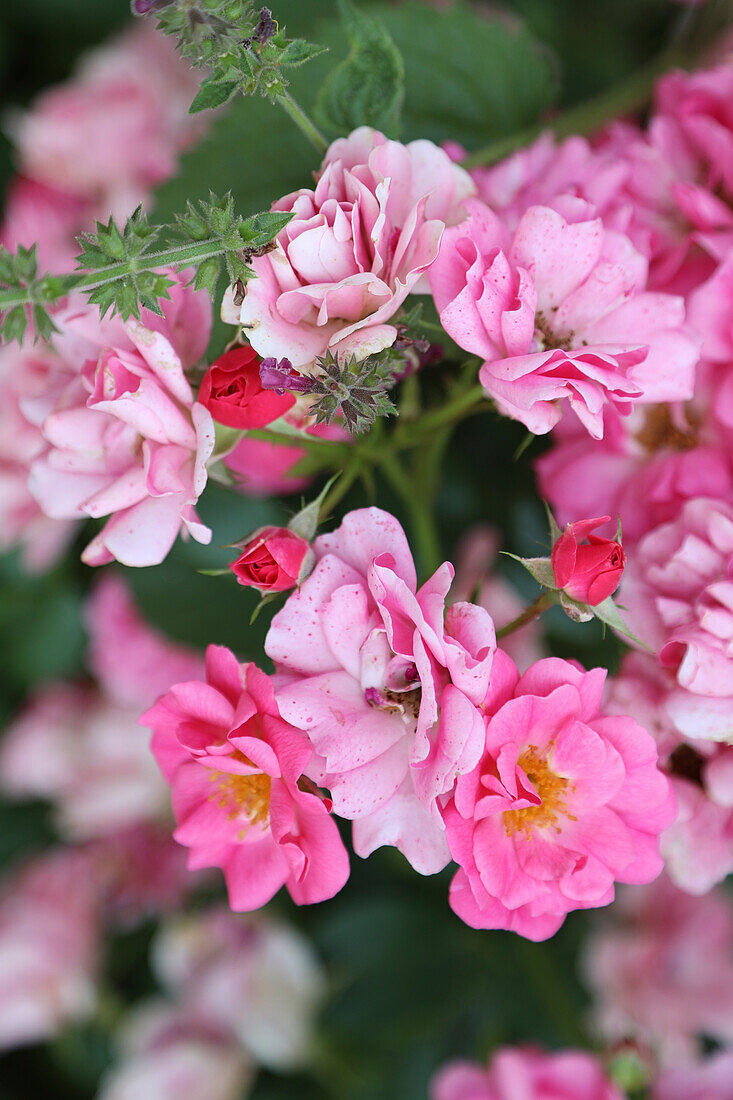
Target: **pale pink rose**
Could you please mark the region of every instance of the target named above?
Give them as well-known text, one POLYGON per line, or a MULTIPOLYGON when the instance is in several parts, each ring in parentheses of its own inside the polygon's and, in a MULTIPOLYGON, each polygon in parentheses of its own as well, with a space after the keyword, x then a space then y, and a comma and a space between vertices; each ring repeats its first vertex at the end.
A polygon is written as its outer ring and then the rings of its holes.
POLYGON ((664 1063, 679 1062, 696 1055, 703 1035, 729 1044, 733 1038, 733 905, 724 891, 716 890, 696 899, 676 889, 664 876, 649 888, 628 888, 621 892, 607 927, 594 933, 585 944, 584 971, 595 996, 594 1019, 602 1037, 610 1041, 633 1037, 651 1046, 664 1063))
POLYGON ((652 1087, 652 1100, 733 1100, 733 1051, 724 1050, 708 1056, 706 1060, 687 1065, 678 1065, 666 1069, 652 1087))
POLYGON ((703 895, 733 872, 733 748, 716 746, 702 757, 690 747, 683 745, 671 757, 671 769, 678 810, 676 820, 662 837, 661 848, 668 874, 678 887, 693 895, 703 895))
POLYGON ((150 704, 174 683, 199 678, 205 673, 203 655, 169 640, 142 620, 122 576, 104 572, 94 586, 85 607, 85 620, 89 638, 88 663, 106 699, 121 706, 140 709, 150 704))
POLYGON ((684 329, 684 301, 676 296, 646 292, 647 262, 624 235, 606 228, 587 203, 574 198, 558 201, 558 208, 532 206, 522 217, 512 238, 489 208, 475 200, 468 202, 469 220, 446 231, 437 260, 429 271, 430 284, 444 328, 462 348, 486 360, 479 375, 483 386, 504 414, 519 420, 537 435, 548 432, 560 419, 565 399, 593 438, 603 438, 603 409, 607 402, 627 414, 635 403, 691 398, 698 344, 684 329))
POLYGON ((703 335, 702 354, 710 362, 729 364, 733 358, 733 252, 717 268, 712 276, 690 295, 688 312, 690 323, 703 335))
POLYGON ((115 927, 126 930, 153 916, 179 911, 185 902, 187 893, 206 884, 206 875, 193 876, 187 867, 185 852, 172 838, 167 812, 157 821, 142 821, 95 838, 86 844, 84 850, 95 875, 95 885, 101 897, 106 921, 115 927))
POLYGON ((703 183, 712 190, 718 189, 730 198, 733 194, 733 64, 728 63, 706 70, 689 73, 680 71, 668 74, 657 83, 655 99, 657 114, 678 130, 691 155, 698 160, 703 183))
POLYGON ((468 175, 451 161, 444 151, 424 139, 404 146, 365 126, 329 146, 314 190, 304 188, 274 203, 273 210, 293 211, 295 216, 280 234, 274 251, 251 261, 258 277, 249 283, 242 307, 235 306, 231 289, 225 299, 221 314, 228 323, 245 325, 248 339, 262 357, 288 358, 295 368, 309 366, 328 352, 361 358, 393 345, 398 330, 390 322, 408 294, 423 291, 419 280, 436 257, 443 230, 462 216, 461 202, 475 190, 468 175))
MULTIPOLYGON (((623 419, 607 407, 604 418, 604 433, 602 441, 591 440, 580 424, 565 418, 552 433, 554 446, 539 458, 535 464, 540 494, 550 503, 558 521, 564 524, 580 514, 608 514, 620 516, 625 546, 629 546, 655 526, 676 518, 686 501, 706 495, 726 500, 733 490, 733 445, 725 428, 708 399, 698 400, 699 394, 688 409, 664 405, 637 408, 631 416, 623 419)), ((610 523, 605 532, 613 532, 610 523)))
POLYGON ((73 270, 75 258, 79 250, 76 238, 82 230, 93 228, 94 212, 89 202, 69 194, 46 183, 18 176, 10 183, 5 200, 2 225, 0 229, 0 242, 13 252, 19 244, 29 248, 36 243, 39 270, 59 273, 73 270))
POLYGON ((260 908, 284 885, 298 904, 314 903, 331 897, 342 888, 349 875, 348 856, 324 801, 311 784, 303 790, 299 784, 313 753, 308 740, 280 716, 270 678, 252 664, 241 665, 225 647, 208 646, 206 661, 206 681, 191 681, 172 686, 139 720, 153 730, 152 751, 172 791, 173 808, 178 824, 174 838, 189 849, 189 868, 222 867, 232 909, 239 911, 260 908))
POLYGON ((35 860, 5 880, 0 898, 0 1050, 52 1038, 64 1025, 91 1017, 96 1005, 95 978, 98 960, 99 934, 93 881, 85 856, 74 851, 59 850, 35 860))
POLYGON ((675 685, 674 676, 667 670, 662 668, 651 654, 637 652, 629 652, 624 655, 619 671, 607 680, 603 706, 604 713, 619 715, 632 713, 643 727, 655 738, 661 764, 667 767, 671 755, 680 743, 680 735, 666 711, 666 702, 675 685))
POLYGON ((677 519, 656 528, 642 538, 629 562, 620 594, 627 623, 636 636, 658 655, 661 665, 673 672, 677 686, 667 702, 667 712, 684 737, 732 741, 731 715, 733 711, 733 507, 725 501, 702 498, 686 502, 677 519))
POLYGON ((38 346, 20 347, 16 344, 8 344, 0 348, 0 550, 5 551, 20 546, 26 570, 34 572, 47 568, 65 549, 73 533, 73 524, 68 521, 51 519, 43 514, 27 486, 29 465, 44 450, 44 441, 40 429, 28 419, 22 410, 25 403, 48 391, 66 384, 72 374, 51 350, 38 346))
POLYGON ((201 1017, 168 1005, 163 1000, 152 1000, 136 1006, 126 1017, 117 1039, 120 1049, 118 1061, 103 1076, 97 1100, 183 1100, 241 1100, 247 1093, 255 1071, 244 1052, 230 1037, 201 1017))
POLYGON ((450 905, 471 927, 509 929, 536 941, 553 936, 571 910, 608 905, 614 898, 614 882, 651 882, 663 868, 657 839, 675 815, 669 782, 656 766, 657 754, 653 738, 630 717, 602 715, 600 706, 606 670, 579 671, 576 665, 557 659, 541 660, 520 677, 512 661, 497 649, 489 693, 482 707, 487 715, 485 751, 476 769, 457 779, 455 793, 443 810, 449 848, 459 868, 450 888, 450 905))
POLYGON ((476 766, 483 741, 483 724, 478 705, 486 693, 495 643, 494 625, 485 609, 459 602, 445 610, 445 601, 454 573, 447 562, 418 590, 415 568, 405 535, 396 518, 377 508, 350 511, 336 531, 319 537, 313 545, 317 563, 313 571, 273 619, 264 647, 282 675, 276 696, 284 718, 307 733, 316 753, 307 774, 330 791, 337 815, 353 820, 353 849, 363 857, 384 844, 397 846, 420 874, 436 873, 449 859, 443 828, 435 807, 436 798, 451 790, 456 776, 476 766))
POLYGON ((623 1100, 622 1095, 606 1076, 600 1063, 590 1054, 584 1051, 566 1050, 555 1052, 546 1052, 530 1047, 502 1047, 494 1053, 487 1068, 468 1062, 454 1062, 441 1069, 433 1078, 430 1087, 430 1100, 623 1100))
MULTIPOLYGON (((450 594, 451 601, 473 601, 489 612, 497 630, 508 624, 522 613, 526 605, 518 593, 495 569, 500 544, 498 533, 487 525, 476 525, 462 537, 456 550, 456 574, 450 594)), ((539 625, 536 620, 515 631, 502 640, 502 647, 523 671, 532 663, 544 656, 539 625)))
POLYGON ((107 835, 143 821, 158 821, 165 815, 167 793, 149 749, 146 737, 136 724, 140 706, 124 708, 104 700, 94 690, 61 684, 43 687, 8 728, 0 747, 0 784, 6 793, 17 798, 40 797, 54 802, 59 829, 70 840, 84 840, 107 835))
POLYGON ((110 210, 119 218, 127 217, 153 186, 174 174, 179 153, 202 128, 199 120, 184 120, 197 83, 187 63, 176 55, 172 45, 149 26, 141 26, 86 59, 79 73, 71 80, 42 93, 29 110, 14 120, 13 134, 23 175, 73 197, 95 203, 97 215, 107 217, 110 210))
POLYGON ((315 1016, 325 994, 325 977, 310 942, 290 926, 259 915, 247 917, 232 914, 227 908, 217 907, 196 915, 181 917, 164 923, 153 941, 153 968, 164 989, 179 1002, 220 1029, 231 1033, 256 1062, 276 1071, 291 1070, 308 1062, 313 1053, 315 1016))
POLYGON ((208 296, 183 285, 186 275, 180 275, 170 292, 172 301, 163 303, 163 319, 144 311, 142 322, 98 324, 87 313, 97 307, 86 307, 59 317, 62 334, 56 345, 67 362, 75 352, 77 373, 40 423, 47 449, 32 462, 30 488, 45 513, 53 518, 111 517, 81 556, 90 565, 104 565, 116 559, 126 565, 147 566, 162 562, 180 531, 208 544, 212 532, 200 522, 194 507, 207 481, 206 464, 214 448, 214 425, 209 411, 195 401, 183 371, 202 355, 208 342, 211 314, 208 296))

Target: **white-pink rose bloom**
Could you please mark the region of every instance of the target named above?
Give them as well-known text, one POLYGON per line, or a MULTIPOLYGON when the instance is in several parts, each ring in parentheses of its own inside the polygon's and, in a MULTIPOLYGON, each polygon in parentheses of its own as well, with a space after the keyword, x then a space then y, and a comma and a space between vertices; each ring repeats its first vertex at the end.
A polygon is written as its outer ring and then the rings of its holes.
POLYGON ((329 146, 314 189, 301 189, 277 201, 272 209, 293 212, 294 216, 278 237, 275 249, 252 262, 258 278, 249 282, 242 306, 236 306, 230 290, 221 309, 225 322, 244 325, 249 341, 261 356, 287 357, 295 367, 306 367, 328 351, 362 358, 391 346, 398 332, 391 320, 408 295, 427 289, 419 281, 437 255, 444 228, 463 218, 462 201, 476 191, 468 174, 452 162, 445 152, 426 139, 403 145, 366 126, 329 146))
POLYGON ((677 519, 654 529, 639 542, 627 568, 620 594, 627 622, 638 638, 656 652, 662 665, 674 673, 677 686, 668 699, 665 710, 684 737, 733 743, 733 507, 725 501, 701 498, 686 502, 677 519))
POLYGON ((313 545, 318 564, 273 620, 264 646, 281 674, 276 698, 283 718, 309 735, 315 751, 308 775, 330 790, 336 814, 354 820, 353 841, 355 853, 365 857, 382 845, 395 845, 421 874, 437 873, 450 861, 444 828, 435 800, 452 789, 457 775, 473 769, 478 761, 486 738, 480 705, 486 695, 496 643, 493 621, 485 609, 466 602, 444 607, 454 573, 447 561, 418 590, 414 563, 402 528, 394 517, 375 507, 350 512, 336 531, 319 537, 313 545))
POLYGON ((86 548, 81 558, 89 565, 104 565, 116 559, 127 566, 153 566, 163 561, 181 529, 201 543, 209 543, 212 531, 200 522, 194 507, 207 482, 206 464, 214 448, 214 425, 210 412, 196 401, 183 370, 203 356, 208 340, 211 316, 208 297, 179 284, 171 289, 171 301, 163 304, 163 319, 143 311, 142 320, 95 327, 85 308, 59 319, 64 358, 75 356, 76 373, 40 424, 47 448, 32 464, 29 486, 46 515, 61 519, 111 517, 86 548))
POLYGON ((503 413, 521 421, 534 434, 546 434, 561 419, 565 400, 594 439, 603 438, 603 408, 610 403, 622 413, 630 413, 633 403, 686 400, 692 396, 699 341, 684 330, 685 309, 682 297, 647 291, 648 261, 623 233, 607 228, 589 203, 570 196, 560 196, 552 206, 532 206, 523 215, 513 235, 489 208, 477 200, 468 200, 469 218, 444 234, 438 257, 428 275, 442 325, 461 348, 485 360, 480 372, 481 384, 503 413))

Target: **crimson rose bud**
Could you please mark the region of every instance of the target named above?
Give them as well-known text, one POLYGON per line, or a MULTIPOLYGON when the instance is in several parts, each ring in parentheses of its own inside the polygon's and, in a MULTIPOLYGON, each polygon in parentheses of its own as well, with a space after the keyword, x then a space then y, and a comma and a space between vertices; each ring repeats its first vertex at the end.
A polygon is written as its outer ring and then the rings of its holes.
POLYGON ((590 533, 611 518, 607 516, 570 523, 552 547, 551 560, 555 581, 558 587, 574 600, 593 606, 600 604, 615 591, 619 584, 626 562, 625 554, 620 543, 590 533), (582 542, 587 537, 588 543, 582 542))
POLYGON ((295 587, 313 555, 308 541, 288 528, 269 526, 254 532, 242 549, 240 556, 229 565, 241 585, 253 587, 264 593, 286 591, 295 587))
POLYGON ((259 369, 261 360, 252 347, 235 347, 221 356, 210 366, 201 382, 197 400, 208 409, 216 422, 237 429, 254 429, 264 427, 280 417, 292 407, 296 399, 291 393, 277 394, 262 387, 259 369))

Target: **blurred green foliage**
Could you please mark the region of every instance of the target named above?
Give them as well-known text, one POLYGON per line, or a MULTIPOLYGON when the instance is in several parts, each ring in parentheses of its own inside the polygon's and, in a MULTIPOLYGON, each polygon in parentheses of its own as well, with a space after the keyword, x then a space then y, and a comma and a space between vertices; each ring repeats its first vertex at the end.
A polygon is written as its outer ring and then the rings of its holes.
MULTIPOLYGON (((422 1100, 429 1075, 447 1056, 483 1056, 499 1042, 538 1041, 552 1046, 587 1042, 580 1022, 584 997, 577 975, 577 951, 590 916, 575 914, 551 944, 534 945, 507 934, 473 932, 452 916, 447 903, 448 874, 421 880, 394 851, 380 851, 366 863, 354 858, 352 878, 341 896, 319 908, 298 910, 283 898, 275 904, 312 936, 329 967, 334 991, 323 1020, 323 1044, 314 1079, 262 1075, 254 1092, 256 1100, 422 1100)), ((413 0, 407 4, 374 4, 404 55, 407 78, 404 137, 454 138, 474 147, 532 123, 556 104, 570 104, 618 80, 658 51, 684 14, 669 0, 506 0, 504 17, 478 21, 465 9, 439 13, 413 0)), ((201 503, 202 518, 214 528, 213 548, 179 543, 164 565, 127 574, 144 615, 176 639, 202 646, 210 640, 230 645, 246 658, 260 658, 268 613, 249 628, 255 598, 229 579, 204 577, 196 570, 224 565, 230 554, 216 549, 267 522, 281 522, 300 501, 251 501, 212 485, 201 503)), ((317 159, 284 114, 261 99, 236 101, 215 123, 208 138, 184 158, 181 173, 160 190, 157 210, 166 217, 209 190, 233 190, 242 214, 265 208, 275 197, 308 183, 317 159)), ((520 426, 485 416, 465 423, 445 454, 438 517, 445 555, 452 554, 457 536, 475 522, 490 522, 503 532, 506 547, 517 553, 541 553, 547 530, 534 488, 530 464, 543 444, 536 441, 517 463, 510 461, 524 435, 520 426)), ((6 720, 32 688, 48 679, 84 675, 84 638, 79 610, 93 572, 78 563, 79 540, 68 560, 44 577, 24 577, 14 556, 0 560, 0 722, 6 720)), ((28 104, 40 89, 68 77, 80 52, 104 40, 128 20, 129 0, 11 0, 0 7, 0 94, 6 119, 11 108, 28 104)), ((26 1100, 31 1095, 53 1096, 55 1100, 87 1100, 109 1056, 109 1038, 96 1026, 77 1029, 49 1047, 17 1051, 0 1061, 0 1100, 26 1100)), ((310 106, 328 67, 347 53, 341 32, 332 19, 335 0, 272 0, 273 13, 291 29, 333 49, 294 76, 293 92, 310 106)), ((46 806, 0 804, 0 865, 42 846, 53 836, 46 806)), ((547 620, 556 653, 581 657, 587 665, 616 662, 619 647, 594 623, 578 627, 554 612, 547 620)), ((149 928, 111 943, 109 978, 123 997, 143 992, 150 981, 145 965, 149 928)), ((518 566, 500 566, 531 599, 533 584, 518 566)), ((5 140, 0 149, 0 183, 7 183, 13 162, 5 140)), ((379 503, 401 514, 387 487, 379 485, 379 503)), ((359 488, 348 498, 350 507, 367 501, 359 488)), ((440 385, 428 372, 427 389, 440 385)))

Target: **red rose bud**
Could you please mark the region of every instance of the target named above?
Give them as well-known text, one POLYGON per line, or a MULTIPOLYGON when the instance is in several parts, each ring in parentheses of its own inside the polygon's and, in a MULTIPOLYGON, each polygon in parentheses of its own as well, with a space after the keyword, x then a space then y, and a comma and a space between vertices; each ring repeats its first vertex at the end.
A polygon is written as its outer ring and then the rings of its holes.
POLYGON ((626 562, 625 554, 620 543, 590 533, 608 521, 609 516, 570 523, 554 544, 551 555, 551 562, 556 584, 572 599, 593 606, 600 604, 618 588, 626 562))
POLYGON ((308 541, 288 528, 269 526, 256 531, 243 547, 240 556, 229 565, 241 585, 257 588, 262 593, 286 591, 294 587, 305 573, 312 558, 312 552, 308 541))
POLYGON ((211 365, 201 382, 197 400, 208 409, 215 421, 223 425, 241 430, 262 428, 279 418, 295 404, 295 398, 289 393, 278 394, 263 388, 260 379, 260 358, 252 347, 237 347, 223 354, 211 365))

